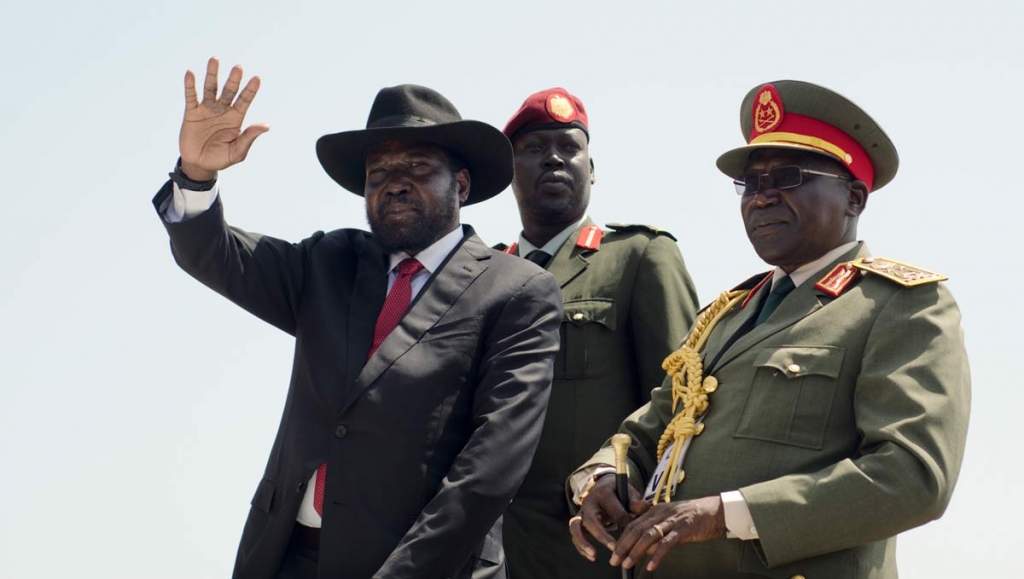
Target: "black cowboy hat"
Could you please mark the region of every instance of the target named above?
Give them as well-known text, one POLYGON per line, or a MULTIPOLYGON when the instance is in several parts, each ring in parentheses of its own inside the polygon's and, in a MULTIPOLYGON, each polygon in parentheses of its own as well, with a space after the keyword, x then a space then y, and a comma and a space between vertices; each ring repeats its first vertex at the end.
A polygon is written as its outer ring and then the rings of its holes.
POLYGON ((507 187, 513 176, 513 155, 510 142, 497 128, 482 122, 463 119, 452 103, 436 91, 422 86, 408 84, 381 89, 374 101, 364 130, 356 130, 324 135, 317 141, 316 148, 319 161, 330 177, 347 190, 360 196, 364 195, 365 177, 365 158, 368 150, 374 145, 392 139, 404 139, 431 143, 446 149, 465 163, 471 178, 469 197, 464 205, 480 202, 496 195, 507 187))

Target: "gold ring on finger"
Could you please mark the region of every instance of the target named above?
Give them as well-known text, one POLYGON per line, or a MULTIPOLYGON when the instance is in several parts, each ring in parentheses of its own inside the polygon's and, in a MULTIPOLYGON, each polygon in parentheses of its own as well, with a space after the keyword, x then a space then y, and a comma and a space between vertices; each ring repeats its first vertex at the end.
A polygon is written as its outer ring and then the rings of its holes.
POLYGON ((656 531, 658 535, 657 541, 658 540, 659 541, 663 539, 665 535, 665 531, 661 528, 659 524, 655 524, 657 525, 651 526, 652 530, 656 531))

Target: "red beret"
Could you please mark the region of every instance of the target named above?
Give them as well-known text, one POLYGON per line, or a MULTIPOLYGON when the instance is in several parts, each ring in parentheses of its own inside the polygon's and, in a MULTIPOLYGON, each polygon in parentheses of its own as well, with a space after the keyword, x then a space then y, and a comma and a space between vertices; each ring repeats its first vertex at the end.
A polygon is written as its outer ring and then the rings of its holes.
POLYGON ((557 87, 535 93, 527 98, 521 107, 508 122, 503 131, 510 141, 520 134, 528 131, 558 128, 579 128, 586 134, 589 142, 589 134, 587 113, 582 102, 563 88, 557 87))

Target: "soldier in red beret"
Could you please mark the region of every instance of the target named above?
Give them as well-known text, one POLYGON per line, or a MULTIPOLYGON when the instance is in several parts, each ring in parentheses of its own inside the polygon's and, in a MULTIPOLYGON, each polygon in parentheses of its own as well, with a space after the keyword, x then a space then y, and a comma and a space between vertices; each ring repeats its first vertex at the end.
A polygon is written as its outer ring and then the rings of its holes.
POLYGON ((661 382, 661 361, 678 345, 694 318, 698 299, 675 240, 668 232, 645 225, 610 224, 601 229, 586 215, 595 175, 589 151, 589 122, 583 102, 560 87, 529 96, 503 130, 513 144, 516 171, 512 186, 518 204, 523 228, 519 241, 505 250, 544 266, 560 283, 564 305, 560 349, 556 362, 552 393, 539 447, 528 474, 505 517, 504 538, 511 576, 515 579, 572 578, 617 578, 620 571, 604 564, 594 564, 578 556, 565 527, 570 515, 565 496, 564 479, 615 431, 622 419, 649 400, 651 389, 661 382))

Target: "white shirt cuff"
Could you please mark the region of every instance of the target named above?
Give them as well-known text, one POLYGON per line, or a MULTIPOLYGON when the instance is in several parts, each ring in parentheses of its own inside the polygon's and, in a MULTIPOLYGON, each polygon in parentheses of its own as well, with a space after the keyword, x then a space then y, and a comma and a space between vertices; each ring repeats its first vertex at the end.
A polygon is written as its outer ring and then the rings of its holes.
POLYGON ((727 538, 734 538, 742 540, 756 540, 759 536, 748 506, 740 491, 721 492, 721 497, 725 514, 725 521, 727 529, 727 538))
POLYGON ((178 223, 192 218, 210 209, 217 198, 219 191, 219 187, 216 183, 213 188, 207 191, 195 191, 179 188, 178 184, 172 182, 172 197, 164 208, 162 216, 167 223, 178 223))

